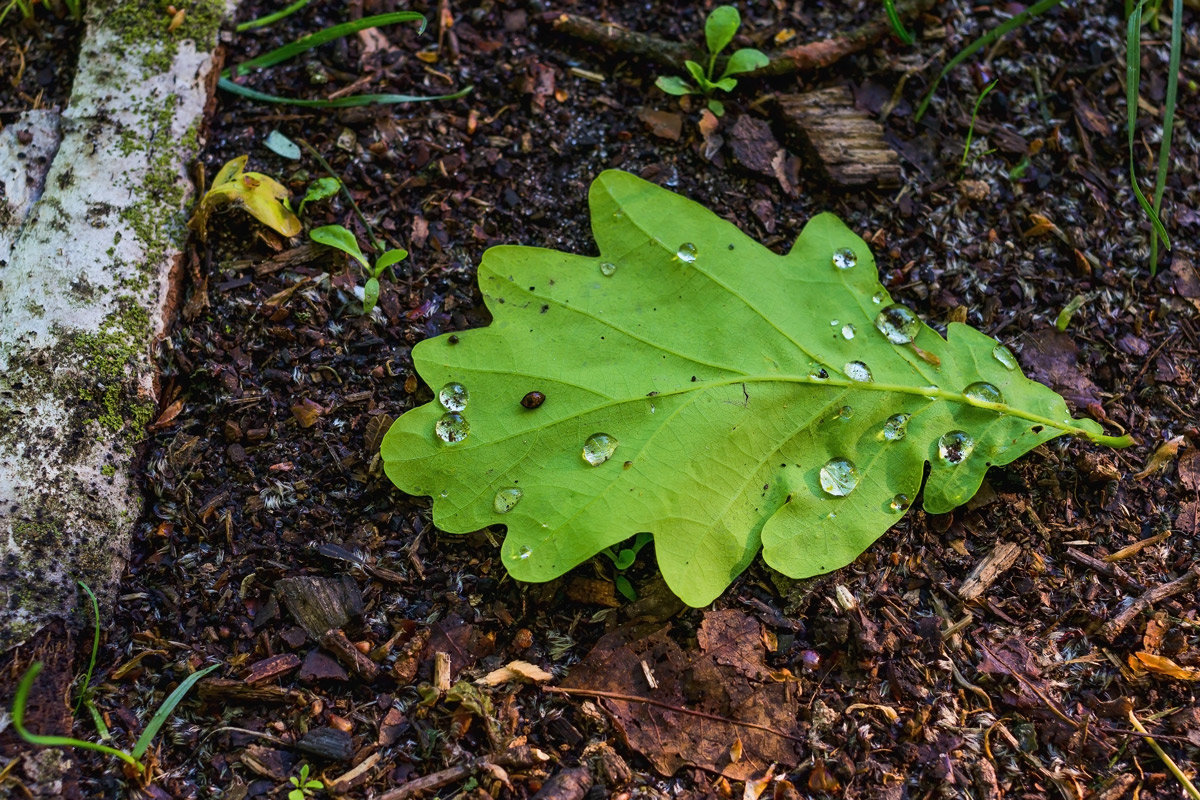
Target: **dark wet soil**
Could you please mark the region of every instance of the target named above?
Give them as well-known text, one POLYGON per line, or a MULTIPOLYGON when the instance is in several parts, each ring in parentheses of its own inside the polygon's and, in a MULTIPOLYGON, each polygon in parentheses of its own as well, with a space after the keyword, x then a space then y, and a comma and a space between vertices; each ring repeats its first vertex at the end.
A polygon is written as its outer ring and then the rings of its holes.
MULTIPOLYGON (((130 742, 165 694, 196 666, 220 662, 223 682, 196 693, 161 735, 153 797, 282 797, 303 762, 328 783, 369 762, 340 795, 368 797, 521 744, 546 754, 497 772, 470 768, 434 790, 439 797, 529 797, 551 777, 582 764, 595 780, 588 797, 740 797, 742 785, 695 768, 662 777, 597 701, 510 686, 484 690, 492 710, 474 715, 433 692, 435 652, 449 653, 451 678, 471 679, 518 658, 564 676, 603 635, 635 620, 660 624, 687 651, 706 613, 665 601, 648 549, 626 576, 643 599, 631 605, 613 590, 611 564, 599 559, 548 585, 522 585, 506 577, 497 552, 501 530, 453 537, 431 527, 428 499, 403 496, 382 475, 376 449, 388 422, 432 395, 414 374, 409 349, 427 336, 487 323, 473 271, 486 247, 510 242, 593 254, 586 203, 587 185, 603 168, 623 168, 699 201, 780 253, 815 212, 833 210, 872 245, 888 290, 937 328, 963 320, 1010 345, 1026 370, 1068 397, 1076 414, 1098 417, 1141 443, 1121 452, 1061 439, 996 470, 976 500, 946 516, 913 510, 851 566, 824 579, 796 584, 756 562, 717 602, 760 623, 772 667, 798 679, 795 762, 778 765, 767 797, 1181 797, 1183 789, 1143 738, 1130 733, 1129 709, 1191 775, 1200 752, 1198 684, 1147 666, 1137 652, 1172 660, 1185 676, 1200 667, 1196 585, 1136 613, 1120 631, 1104 628, 1139 595, 1184 575, 1196 563, 1200 468, 1196 452, 1198 162, 1195 89, 1183 86, 1164 216, 1177 245, 1149 276, 1148 227, 1130 192, 1125 138, 1123 22, 1098 3, 1056 10, 948 76, 929 115, 917 124, 912 113, 936 68, 996 20, 994 9, 947 2, 918 21, 915 48, 890 40, 813 75, 745 83, 728 101, 717 148, 699 132, 700 104, 681 105, 652 87, 656 69, 553 33, 547 6, 486 1, 443 5, 454 26, 438 26, 439 8, 418 4, 431 29, 388 28, 374 53, 353 37, 244 80, 261 91, 321 98, 371 74, 356 90, 440 94, 475 86, 462 100, 319 112, 220 95, 203 160, 208 176, 239 154, 299 195, 323 170, 313 159, 285 160, 263 146, 270 130, 310 142, 345 183, 381 241, 411 251, 396 280, 385 280, 377 314, 364 318, 352 287, 361 282, 341 257, 283 241, 234 212, 215 218, 207 243, 193 242, 190 300, 162 350, 162 418, 145 444, 146 505, 117 607, 105 622, 94 696, 118 742, 130 742), (902 157, 900 190, 842 190, 798 157, 791 191, 735 159, 733 125, 742 114, 772 122, 771 93, 846 84, 902 157), (378 677, 338 666, 280 601, 280 580, 345 578, 355 614, 344 633, 383 659, 378 677), (1009 548, 1016 554, 970 604, 957 594, 977 566, 1009 548), (1134 477, 1161 444, 1179 436, 1184 447, 1155 473, 1134 477), (961 167, 974 99, 992 78, 1000 81, 979 106, 974 145, 961 167), (681 115, 677 139, 643 121, 647 109, 681 115), (1078 294, 1085 300, 1062 336, 1053 331, 1058 313, 1078 294), (317 731, 336 743, 320 756, 295 744, 317 731), (1153 536, 1159 539, 1111 563, 1103 558, 1153 536), (278 674, 262 672, 269 658, 292 666, 278 674)), ((759 1, 742 7, 750 45, 823 36, 874 14, 874 6, 808 8, 759 1)), ((702 20, 690 3, 572 4, 571 12, 674 38, 696 37, 702 20)), ((1144 31, 1143 111, 1135 150, 1139 174, 1149 174, 1161 126, 1167 27, 1144 31)), ((317 2, 280 26, 224 38, 231 63, 345 18, 341 5, 317 2)), ((124 797, 129 786, 107 758, 80 753, 79 797, 124 797)), ((341 199, 309 207, 305 224, 345 224, 366 241, 363 225, 341 199)), ((1183 84, 1197 79, 1197 17, 1187 11, 1183 84)), ((568 780, 543 797, 585 796, 568 780)), ((349 14, 380 12, 387 3, 361 2, 349 14)), ((242 18, 268 10, 247 3, 242 18)))

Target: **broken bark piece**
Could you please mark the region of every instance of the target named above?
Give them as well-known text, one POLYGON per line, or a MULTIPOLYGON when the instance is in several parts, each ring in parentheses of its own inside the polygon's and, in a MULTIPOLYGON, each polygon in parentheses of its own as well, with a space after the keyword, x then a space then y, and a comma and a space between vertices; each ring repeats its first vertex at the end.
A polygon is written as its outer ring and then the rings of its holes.
POLYGON ((309 683, 321 680, 344 681, 348 680, 349 676, 346 670, 333 659, 318 650, 312 650, 305 658, 302 667, 296 678, 303 682, 309 683))
POLYGON ((251 772, 278 782, 286 782, 287 778, 292 772, 297 759, 292 754, 282 750, 274 749, 252 744, 240 755, 239 759, 251 772))
POLYGON ((898 154, 885 142, 882 127, 865 112, 856 107, 849 89, 843 86, 836 86, 805 93, 780 95, 777 100, 782 121, 789 131, 798 137, 800 142, 833 182, 843 187, 860 187, 865 186, 894 187, 900 184, 901 177, 898 154))
POLYGON ((343 762, 349 761, 353 754, 353 744, 351 734, 331 727, 322 727, 310 730, 297 742, 296 748, 307 755, 327 760, 343 762))
POLYGON ((198 694, 201 699, 219 701, 229 704, 278 703, 286 703, 301 705, 308 702, 309 695, 302 691, 286 689, 272 685, 252 685, 236 680, 206 678, 198 684, 198 694))
POLYGON ((330 651, 341 664, 367 682, 373 682, 379 673, 379 667, 355 646, 346 636, 343 631, 337 629, 329 631, 320 637, 320 645, 330 651))
POLYGON ((282 579, 276 582, 275 590, 280 599, 294 617, 306 630, 313 639, 320 639, 328 630, 344 628, 353 618, 361 617, 363 609, 361 592, 352 577, 344 575, 337 578, 310 576, 300 576, 282 579))
POLYGON ((564 770, 556 774, 533 796, 533 800, 580 800, 587 795, 592 787, 593 779, 590 770, 586 767, 578 767, 564 770))
POLYGON ((299 667, 301 663, 299 657, 294 654, 287 653, 269 657, 252 664, 243 680, 251 685, 277 678, 299 667))
POLYGON ((958 591, 959 597, 965 602, 970 602, 978 598, 1005 572, 1012 567, 1020 555, 1021 546, 1012 542, 1001 542, 981 561, 963 582, 958 591))

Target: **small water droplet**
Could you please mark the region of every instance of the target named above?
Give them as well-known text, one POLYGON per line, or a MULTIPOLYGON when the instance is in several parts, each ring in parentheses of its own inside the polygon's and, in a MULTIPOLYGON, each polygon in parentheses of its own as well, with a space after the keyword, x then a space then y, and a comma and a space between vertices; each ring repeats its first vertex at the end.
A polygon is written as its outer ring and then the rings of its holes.
POLYGON ((843 371, 852 381, 861 382, 873 382, 873 376, 868 367, 862 361, 852 361, 844 365, 843 371))
POLYGON ((857 262, 857 256, 853 250, 849 248, 841 248, 834 251, 831 261, 834 267, 844 270, 856 266, 857 262))
POLYGON ((444 490, 440 492, 440 497, 443 498, 447 498, 448 496, 448 490, 444 490))
POLYGON ((610 459, 618 446, 618 440, 614 437, 604 433, 597 433, 588 437, 584 444, 582 451, 582 457, 590 466, 599 466, 610 459))
POLYGON ((614 219, 619 220, 623 220, 626 216, 625 212, 619 209, 614 211, 612 215, 614 219))
POLYGON ((809 379, 817 381, 822 381, 827 380, 829 376, 827 371, 823 368, 818 368, 809 372, 809 379))
POLYGON ((1011 350, 1006 346, 1002 344, 997 344, 992 351, 993 357, 1006 368, 1010 370, 1016 369, 1018 365, 1017 359, 1011 350))
POLYGON ((610 277, 616 272, 617 267, 614 263, 605 261, 599 264, 599 270, 603 276, 610 277))
POLYGON ((914 312, 902 305, 896 304, 882 309, 876 317, 874 323, 876 328, 893 344, 907 344, 913 342, 920 330, 920 323, 914 312))
POLYGON ((856 334, 856 327, 852 324, 848 323, 842 327, 841 332, 844 339, 849 340, 854 338, 856 334))
POLYGON ((872 302, 877 305, 881 304, 885 298, 885 293, 881 291, 875 293, 872 297, 872 302))
POLYGON ((447 444, 455 444, 461 442, 469 435, 470 427, 466 419, 460 414, 456 412, 448 412, 439 419, 435 425, 435 433, 440 440, 447 444))
POLYGON ((957 430, 946 433, 939 439, 938 446, 939 457, 951 464, 959 464, 969 456, 975 445, 973 438, 964 431, 957 430))
POLYGON ((650 413, 653 413, 652 414, 656 412, 656 407, 652 402, 650 405, 650 413))
POLYGON ((834 496, 845 496, 850 494, 858 483, 859 475, 856 468, 852 462, 844 458, 835 458, 828 461, 821 469, 819 475, 821 488, 827 493, 834 496))
POLYGON ((507 514, 516 506, 523 496, 523 492, 520 488, 514 487, 509 487, 498 490, 493 501, 493 507, 496 512, 502 514, 507 514))
POLYGON ((967 398, 975 401, 1000 404, 1004 402, 1002 394, 998 388, 989 383, 980 381, 970 384, 964 389, 963 393, 967 398))
POLYGON ((902 512, 908 509, 911 505, 911 501, 909 497, 902 493, 897 493, 890 501, 889 506, 892 511, 902 512))
POLYGON ((831 327, 836 327, 840 324, 840 320, 836 319, 832 319, 829 323, 831 327))
POLYGON ((469 399, 469 392, 461 383, 451 382, 444 385, 440 391, 438 397, 440 403, 447 411, 454 412, 460 412, 464 410, 468 403, 469 399))
POLYGON ((847 420, 853 417, 853 408, 848 405, 843 405, 838 412, 838 418, 842 420, 847 420))
POLYGON ((526 560, 532 555, 532 551, 529 547, 522 545, 518 550, 517 554, 517 558, 521 560, 526 560))
POLYGON ((685 242, 678 247, 676 254, 676 258, 684 263, 691 264, 696 261, 698 253, 696 246, 690 242, 685 242))
POLYGON ((894 442, 904 439, 907 434, 907 426, 911 415, 904 413, 899 413, 889 417, 886 421, 882 430, 882 435, 885 440, 894 442))

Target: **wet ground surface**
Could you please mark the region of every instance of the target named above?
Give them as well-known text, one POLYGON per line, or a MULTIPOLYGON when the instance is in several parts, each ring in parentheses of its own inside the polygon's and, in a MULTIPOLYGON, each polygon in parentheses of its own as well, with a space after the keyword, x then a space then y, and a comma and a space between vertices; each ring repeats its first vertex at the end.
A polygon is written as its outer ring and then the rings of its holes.
MULTIPOLYGON (((214 217, 208 241, 192 243, 188 302, 162 350, 162 416, 145 444, 146 507, 117 605, 104 621, 94 700, 118 742, 131 742, 163 697, 195 667, 220 662, 220 681, 204 682, 160 736, 152 797, 283 797, 302 763, 346 797, 371 797, 431 774, 439 797, 572 797, 589 796, 733 797, 776 762, 766 797, 1180 797, 1183 789, 1143 738, 1131 733, 1130 708, 1186 771, 1200 749, 1200 623, 1195 582, 1114 624, 1136 597, 1186 575, 1195 562, 1200 490, 1196 421, 1198 179, 1195 13, 1187 12, 1181 98, 1165 217, 1177 245, 1149 276, 1147 227, 1129 188, 1125 138, 1123 22, 1098 4, 1057 10, 950 75, 919 125, 912 112, 938 66, 996 20, 991 11, 949 2, 918 20, 915 48, 890 40, 815 74, 742 83, 714 135, 702 133, 699 102, 684 108, 652 86, 656 68, 553 33, 551 8, 486 2, 427 8, 429 32, 402 26, 332 44, 243 81, 265 92, 321 98, 343 89, 437 95, 475 86, 462 100, 316 112, 220 95, 203 161, 208 176, 240 154, 300 195, 324 170, 314 159, 284 160, 263 146, 271 129, 308 142, 330 163, 384 243, 411 251, 367 318, 352 290, 362 279, 335 253, 282 240, 236 211, 214 217), (586 187, 605 168, 625 169, 699 201, 778 253, 786 251, 808 217, 830 209, 871 244, 888 291, 936 328, 962 320, 1010 345, 1025 370, 1066 396, 1073 411, 1134 435, 1141 444, 1119 452, 1061 438, 990 474, 977 499, 948 515, 926 515, 919 504, 849 568, 798 584, 756 562, 709 610, 683 609, 657 580, 649 547, 625 575, 640 597, 632 604, 614 590, 612 563, 598 558, 549 585, 516 584, 499 561, 500 529, 453 537, 433 529, 428 499, 403 496, 382 476, 377 445, 391 420, 432 396, 412 370, 411 346, 432 335, 487 324, 473 271, 486 247, 513 242, 593 255, 586 187), (846 84, 902 157, 900 190, 840 190, 799 154, 781 179, 738 163, 736 123, 743 115, 773 123, 771 93, 846 84), (583 690, 606 688, 603 665, 654 651, 693 707, 735 717, 737 704, 705 695, 704 686, 752 684, 778 740, 729 725, 707 735, 726 744, 719 758, 664 756, 687 748, 667 732, 648 738, 637 726, 645 707, 511 683, 438 695, 437 653, 449 653, 452 684, 522 659, 583 690), (346 613, 343 645, 306 629, 286 598, 322 587, 346 613), (970 604, 960 599, 964 580, 982 562, 1000 566, 970 604), (755 668, 729 675, 714 641, 736 648, 755 668), (979 90, 1000 79, 981 104, 965 167, 962 152, 979 90), (1157 469, 1135 478, 1163 442, 1183 445, 1157 469), (1053 322, 1075 295, 1085 300, 1062 335, 1053 322), (376 672, 347 654, 346 644, 373 657, 376 672)), ((745 42, 767 50, 834 32, 873 14, 873 7, 802 9, 782 2, 743 6, 745 42)), ((572 5, 570 12, 679 40, 697 36, 702 20, 688 3, 572 5)), ((1148 175, 1161 130, 1167 28, 1145 31, 1138 172, 1148 175)), ((343 9, 317 2, 276 27, 224 37, 231 63, 342 20, 343 9)), ((76 797, 124 797, 130 785, 107 758, 81 752, 76 797)), ((368 239, 353 210, 340 198, 308 206, 305 224, 343 224, 368 239)), ((677 713, 660 721, 685 738, 700 719, 677 713)), ((25 84, 3 94, 3 112, 28 101, 25 84)), ((388 10, 366 1, 353 14, 388 10)))

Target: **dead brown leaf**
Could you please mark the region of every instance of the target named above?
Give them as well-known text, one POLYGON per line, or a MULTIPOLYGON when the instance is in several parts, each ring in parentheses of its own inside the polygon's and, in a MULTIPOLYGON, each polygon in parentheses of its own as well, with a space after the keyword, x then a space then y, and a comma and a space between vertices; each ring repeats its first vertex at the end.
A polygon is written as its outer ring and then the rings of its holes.
POLYGON ((1139 651, 1135 656, 1129 656, 1130 668, 1137 672, 1143 669, 1162 676, 1189 681, 1195 681, 1200 680, 1200 669, 1182 666, 1176 663, 1172 659, 1143 651, 1139 651))
POLYGON ((1165 468, 1177 455, 1181 447, 1185 446, 1186 442, 1185 438, 1181 435, 1166 441, 1159 445, 1148 461, 1144 469, 1132 476, 1139 480, 1143 480, 1165 468))

